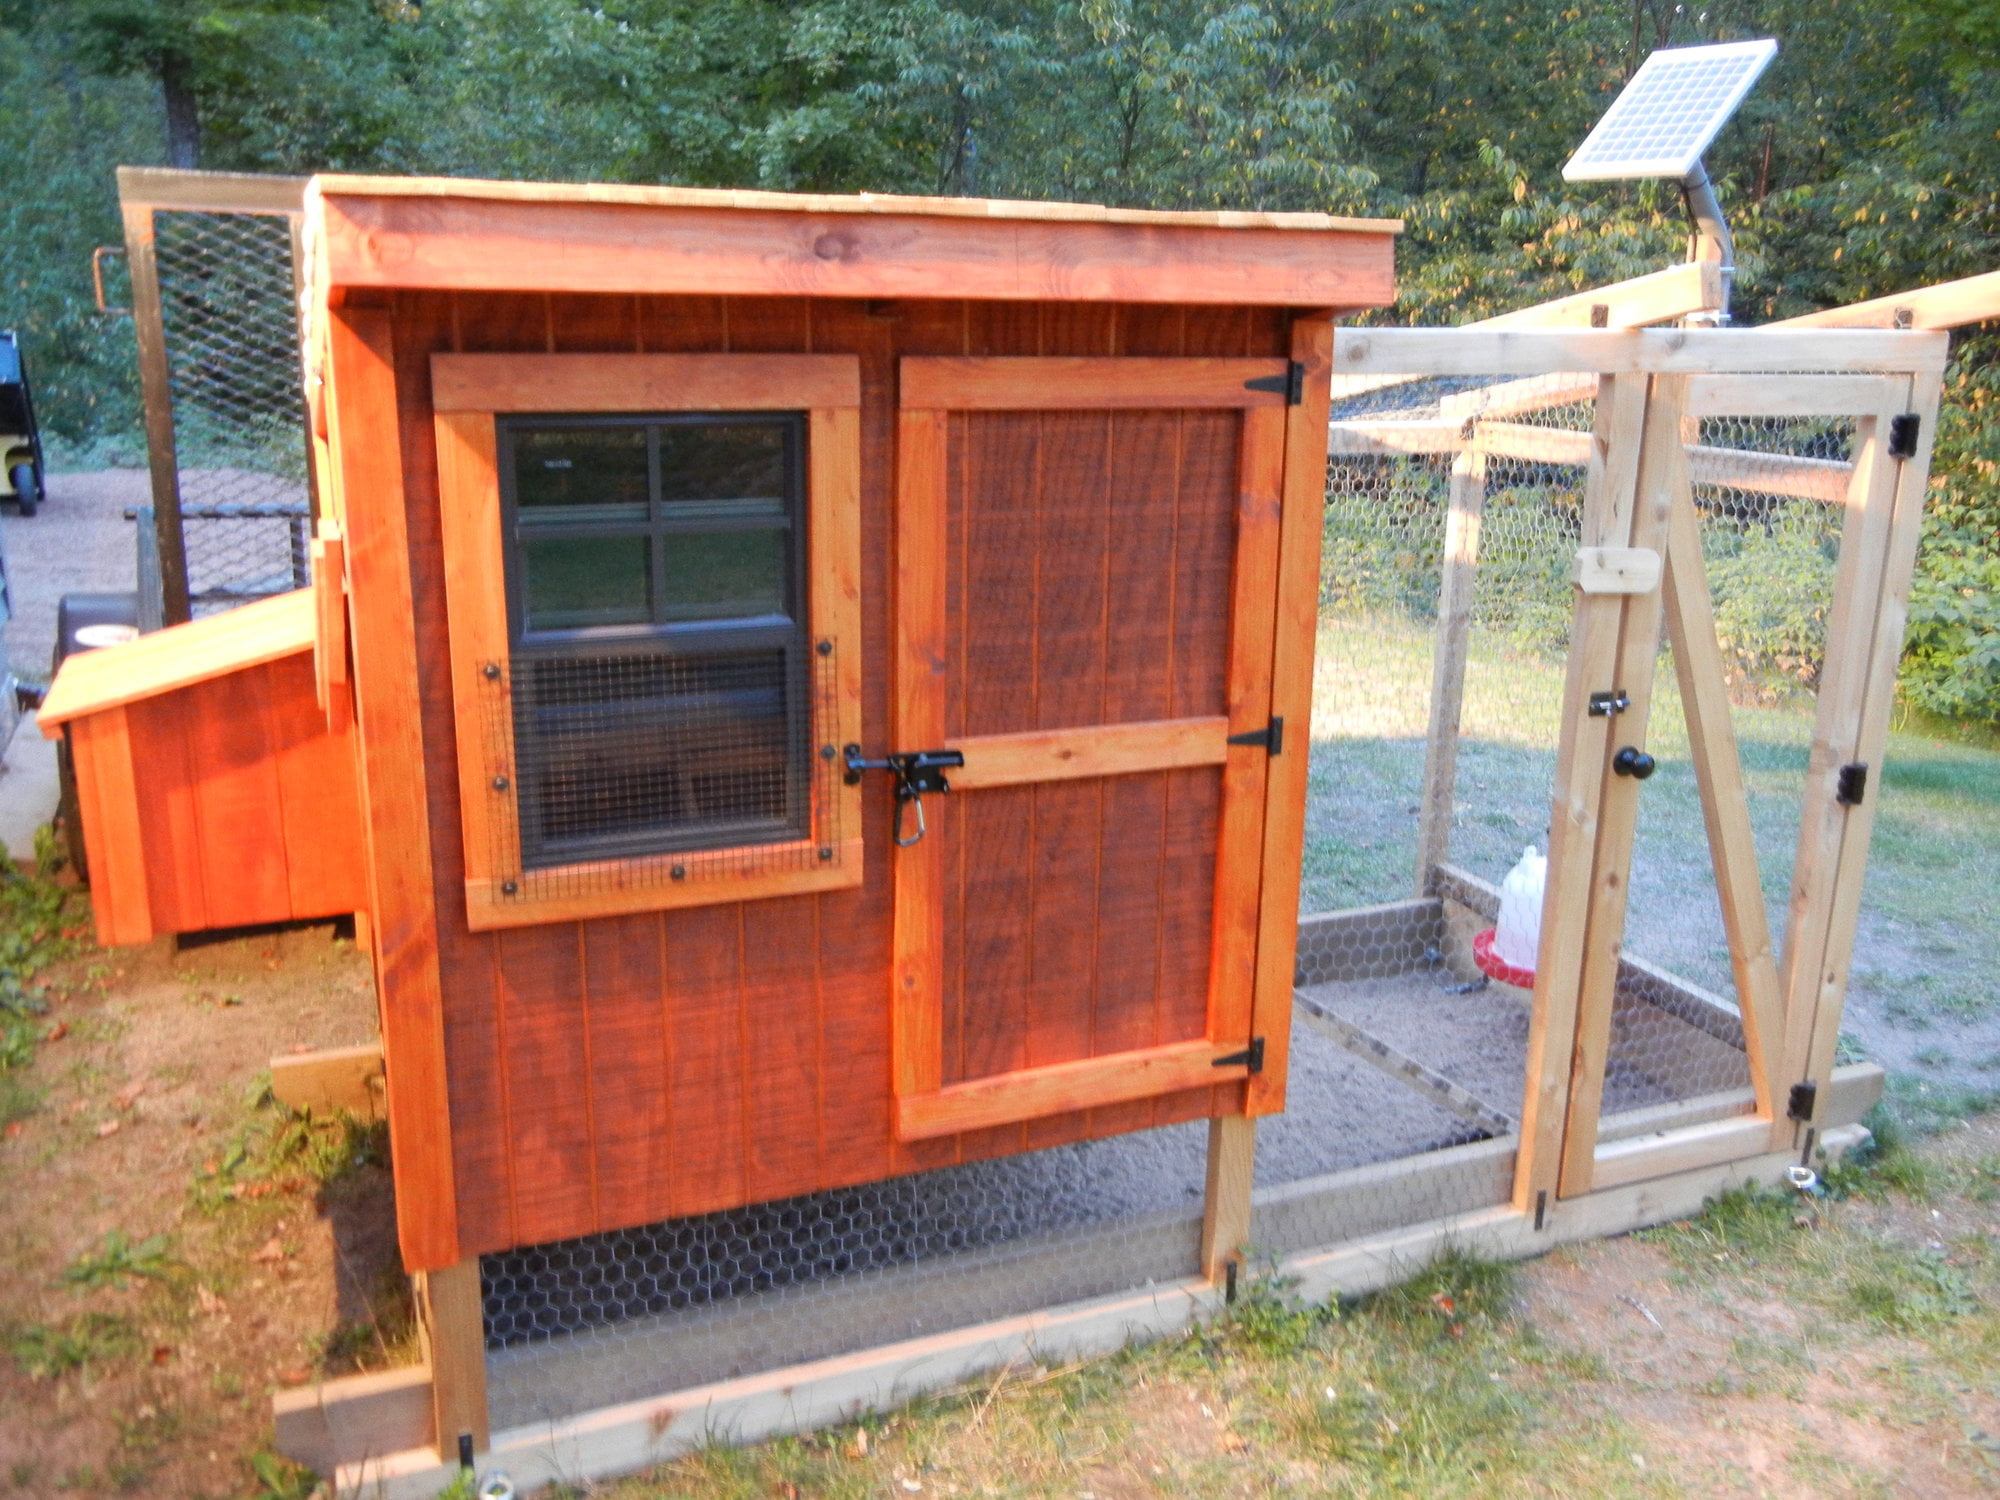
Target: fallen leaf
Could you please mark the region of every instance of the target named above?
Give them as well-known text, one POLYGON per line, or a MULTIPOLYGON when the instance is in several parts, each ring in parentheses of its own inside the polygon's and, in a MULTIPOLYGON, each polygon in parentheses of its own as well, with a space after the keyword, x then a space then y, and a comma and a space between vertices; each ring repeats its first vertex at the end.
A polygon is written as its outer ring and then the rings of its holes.
POLYGON ((144 1093, 147 1086, 142 1080, 119 1092, 115 1097, 115 1103, 120 1110, 130 1110, 139 1097, 144 1093))
POLYGON ((171 1359, 174 1352, 173 1347, 169 1345, 157 1345, 151 1351, 152 1362, 157 1366, 165 1366, 171 1359))
POLYGON ((5 1128, 4 1134, 7 1139, 17 1138, 22 1132, 24 1128, 24 1123, 18 1119, 9 1123, 5 1128))
POLYGON ((116 1133, 120 1128, 120 1121, 113 1119, 101 1123, 96 1130, 97 1137, 101 1139, 116 1133))
POLYGON ((61 1021, 54 1024, 46 1034, 45 1040, 49 1042, 59 1041, 68 1035, 70 1029, 67 1021, 61 1021))
POLYGON ((311 1379, 312 1371, 306 1367, 290 1367, 278 1371, 276 1377, 280 1384, 287 1386, 296 1386, 305 1384, 311 1379))
POLYGON ((282 1243, 278 1237, 273 1236, 259 1249, 251 1257, 255 1263, 274 1263, 283 1261, 287 1256, 282 1243))
POLYGON ((1227 1432, 1222 1436, 1220 1445, 1225 1452, 1236 1453, 1247 1451, 1249 1446, 1247 1440, 1240 1435, 1233 1432, 1227 1432))
POLYGON ((863 1428, 857 1429, 853 1449, 855 1456, 860 1457, 867 1456, 869 1447, 867 1430, 863 1428))
POLYGON ((197 1284, 196 1293, 197 1304, 202 1313, 212 1316, 225 1312, 227 1307, 226 1302, 205 1285, 197 1284))

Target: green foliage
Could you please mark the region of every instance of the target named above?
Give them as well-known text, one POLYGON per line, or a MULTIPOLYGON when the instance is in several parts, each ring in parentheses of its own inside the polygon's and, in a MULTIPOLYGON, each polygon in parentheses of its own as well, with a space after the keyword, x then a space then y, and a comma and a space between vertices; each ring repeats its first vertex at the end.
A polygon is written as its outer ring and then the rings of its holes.
POLYGON ((1912 591, 1902 682, 1905 699, 1929 713, 1987 724, 2000 724, 2000 356, 2000 342, 1989 341, 1964 352, 1949 382, 1937 440, 1920 569, 1912 591))
MULTIPOLYGON (((317 1478, 311 1471, 287 1458, 266 1450, 260 1450, 250 1455, 249 1462, 257 1488, 254 1493, 255 1500, 307 1500, 319 1491, 317 1478)), ((453 1493, 459 1486, 455 1485, 441 1492, 439 1497, 453 1493)), ((464 1492, 470 1497, 470 1488, 464 1492)))
POLYGON ((1825 649, 1826 609, 1832 597, 1838 537, 1829 533, 1824 509, 1813 501, 1784 506, 1763 522, 1731 528, 1705 527, 1704 550, 1716 619, 1717 636, 1735 684, 1749 696, 1779 699, 1788 688, 1816 688, 1825 649))
POLYGON ((139 1335, 127 1318, 93 1310, 75 1315, 65 1325, 31 1324, 11 1329, 6 1336, 7 1349, 21 1372, 35 1379, 54 1379, 71 1372, 105 1365, 129 1356, 139 1348, 139 1335))
POLYGON ((121 1230, 107 1231, 101 1250, 83 1253, 63 1271, 63 1282, 79 1288, 125 1287, 134 1279, 161 1281, 169 1279, 185 1270, 185 1265, 171 1254, 170 1240, 163 1234, 156 1234, 134 1243, 121 1230))

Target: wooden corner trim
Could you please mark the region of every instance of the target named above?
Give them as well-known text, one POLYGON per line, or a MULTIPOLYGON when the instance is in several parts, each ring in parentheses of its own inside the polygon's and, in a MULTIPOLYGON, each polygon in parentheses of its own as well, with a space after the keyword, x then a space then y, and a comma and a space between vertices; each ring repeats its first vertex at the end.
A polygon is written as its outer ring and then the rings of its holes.
POLYGON ((783 354, 464 354, 432 354, 433 408, 439 413, 540 413, 845 409, 860 407, 859 356, 783 354))

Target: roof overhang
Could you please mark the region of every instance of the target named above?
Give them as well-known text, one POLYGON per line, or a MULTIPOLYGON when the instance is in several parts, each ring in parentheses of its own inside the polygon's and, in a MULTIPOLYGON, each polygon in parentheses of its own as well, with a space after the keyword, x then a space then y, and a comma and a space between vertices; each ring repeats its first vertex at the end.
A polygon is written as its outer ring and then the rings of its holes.
POLYGON ((309 182, 305 202, 316 284, 330 301, 362 289, 976 299, 1290 306, 1347 310, 1386 305, 1394 299, 1393 246, 1401 222, 1291 213, 1169 213, 1085 205, 859 195, 855 196, 328 175, 309 182))

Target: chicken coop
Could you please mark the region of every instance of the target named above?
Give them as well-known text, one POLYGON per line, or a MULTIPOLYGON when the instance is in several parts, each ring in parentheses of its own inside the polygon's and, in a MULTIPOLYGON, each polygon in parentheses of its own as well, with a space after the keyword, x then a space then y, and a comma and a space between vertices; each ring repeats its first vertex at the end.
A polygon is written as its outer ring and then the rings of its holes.
MULTIPOLYGON (((99 912, 192 910, 148 850, 220 847, 228 819, 126 823, 164 723, 244 711, 234 675, 255 675, 312 754, 351 769, 350 893, 373 943, 400 1244, 418 1291, 423 1363, 279 1395, 278 1443, 346 1486, 427 1496, 464 1464, 535 1483, 632 1469, 703 1442, 798 1430, 1022 1361, 1086 1353, 1187 1326, 1272 1270, 1312 1297, 1393 1281, 1450 1243, 1505 1256, 1656 1222, 1853 1140, 1882 1074, 1835 1051, 1950 323, 1995 300, 1989 278, 1765 329, 1669 326, 1719 306, 1717 267, 1701 261, 1457 330, 1335 327, 1392 299, 1393 223, 1297 214, 1169 214, 1057 205, 321 176, 304 198, 306 402, 319 501, 312 591, 251 607, 285 617, 283 649, 206 619, 81 659, 58 680, 41 721, 78 754, 99 912), (1528 968, 1492 960, 1506 874, 1527 847, 1548 869, 1528 968), (1804 635, 1746 621, 1744 579, 1795 579, 1804 635)), ((156 918, 127 939, 221 921, 156 918)))

